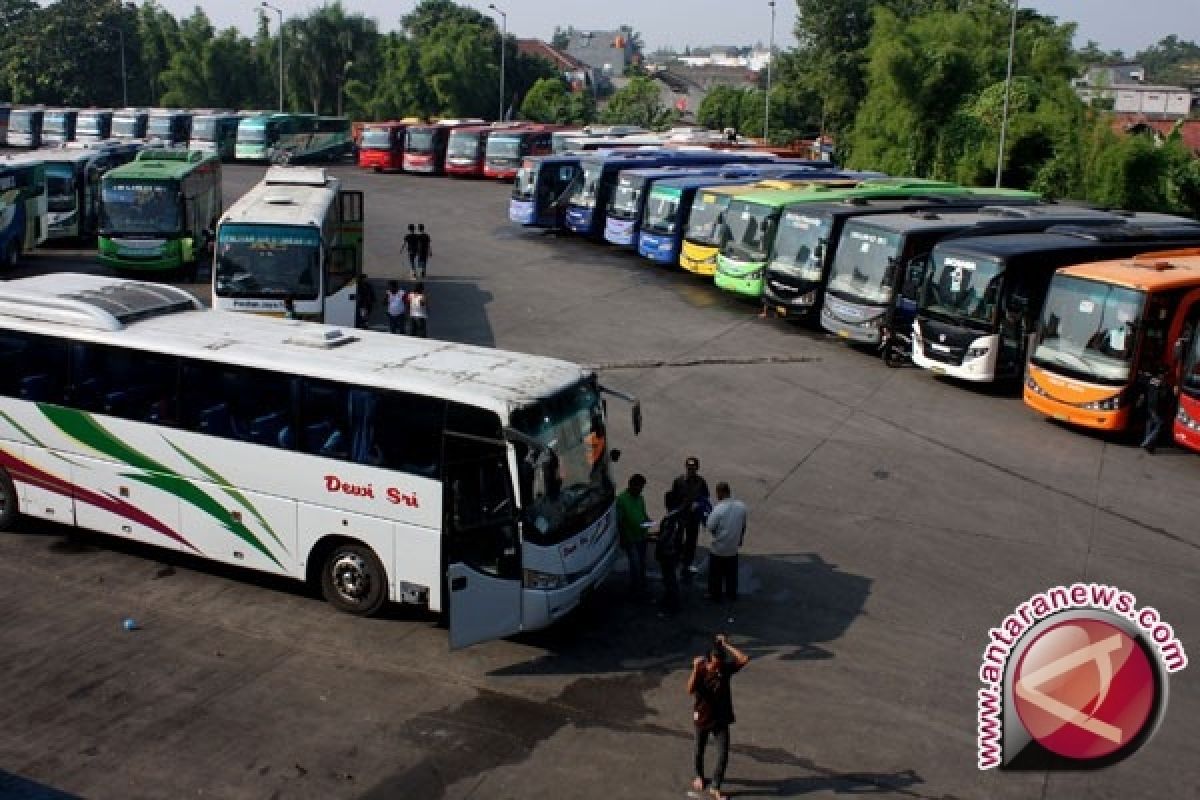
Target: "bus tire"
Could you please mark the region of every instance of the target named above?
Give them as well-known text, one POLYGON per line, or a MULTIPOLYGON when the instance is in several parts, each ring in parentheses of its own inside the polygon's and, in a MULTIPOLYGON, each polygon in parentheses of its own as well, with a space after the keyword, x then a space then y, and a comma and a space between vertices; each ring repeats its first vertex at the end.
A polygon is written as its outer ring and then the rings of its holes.
POLYGON ((356 542, 342 540, 328 550, 321 568, 321 588, 324 598, 338 610, 359 616, 370 616, 378 613, 387 600, 387 578, 385 569, 371 548, 356 542))
POLYGON ((18 500, 15 487, 8 473, 4 468, 0 466, 0 531, 6 531, 14 528, 19 515, 18 500))

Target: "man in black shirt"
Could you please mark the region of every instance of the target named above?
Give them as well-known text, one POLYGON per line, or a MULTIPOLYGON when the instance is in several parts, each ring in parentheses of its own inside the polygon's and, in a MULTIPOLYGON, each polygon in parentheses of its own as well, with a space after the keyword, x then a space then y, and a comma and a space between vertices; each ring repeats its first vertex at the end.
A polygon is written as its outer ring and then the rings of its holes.
POLYGON ((417 229, 416 240, 417 256, 416 256, 414 277, 422 279, 425 277, 428 261, 431 256, 431 238, 425 230, 424 224, 418 224, 417 229))
POLYGON ((717 634, 707 656, 694 658, 692 672, 688 682, 688 691, 694 698, 693 718, 696 731, 694 756, 695 776, 692 785, 693 791, 700 792, 706 788, 704 757, 709 735, 717 742, 718 755, 712 783, 707 787, 714 800, 725 800, 721 790, 728 759, 730 736, 729 726, 735 722, 731 691, 731 677, 748 663, 749 657, 728 642, 724 634, 717 634))
POLYGON ((404 247, 410 263, 410 270, 413 278, 417 278, 417 260, 419 245, 419 238, 414 224, 408 224, 408 232, 404 238, 404 247))
POLYGON ((674 480, 672 490, 681 503, 683 525, 685 534, 683 548, 680 556, 681 578, 684 583, 690 583, 693 575, 698 571, 694 564, 699 528, 710 506, 709 491, 706 481, 699 473, 699 459, 690 455, 685 462, 685 473, 674 480))

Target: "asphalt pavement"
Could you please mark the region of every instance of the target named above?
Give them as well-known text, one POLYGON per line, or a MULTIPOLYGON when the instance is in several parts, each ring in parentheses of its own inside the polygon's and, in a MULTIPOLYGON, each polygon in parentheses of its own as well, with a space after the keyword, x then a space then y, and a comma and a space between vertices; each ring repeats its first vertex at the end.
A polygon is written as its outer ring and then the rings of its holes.
MULTIPOLYGON (((855 793, 912 798, 1108 798, 1194 796, 1200 793, 1200 684, 1190 668, 1172 678, 1164 725, 1134 758, 1097 772, 979 772, 975 753, 977 672, 989 629, 1036 591, 1081 580, 1118 585, 1161 611, 1185 646, 1200 648, 1200 457, 1164 447, 1154 457, 1128 445, 1047 422, 1026 409, 1014 391, 963 387, 914 369, 886 369, 878 358, 805 329, 755 317, 758 310, 689 275, 655 267, 627 253, 558 235, 522 232, 506 222, 508 185, 338 169, 348 187, 366 190, 367 270, 375 281, 408 277, 400 243, 408 223, 424 222, 434 239, 428 278, 430 336, 561 357, 598 366, 606 383, 641 397, 646 429, 634 438, 620 405, 611 405, 610 444, 624 450, 616 478, 644 472, 652 516, 687 455, 697 455, 709 484, 726 480, 751 511, 741 566, 744 595, 734 607, 709 605, 696 584, 675 620, 628 601, 623 563, 585 608, 551 630, 453 652, 434 618, 401 608, 377 620, 342 616, 301 586, 40 522, 0 536, 0 797, 166 798, 681 798, 691 779, 692 725, 685 685, 692 658, 721 630, 753 659, 733 681, 737 719, 726 788, 733 797, 829 797, 855 793)), ((94 267, 87 249, 59 249, 33 256, 15 274, 94 267)), ((257 181, 262 169, 234 165, 224 170, 227 203, 257 181)))

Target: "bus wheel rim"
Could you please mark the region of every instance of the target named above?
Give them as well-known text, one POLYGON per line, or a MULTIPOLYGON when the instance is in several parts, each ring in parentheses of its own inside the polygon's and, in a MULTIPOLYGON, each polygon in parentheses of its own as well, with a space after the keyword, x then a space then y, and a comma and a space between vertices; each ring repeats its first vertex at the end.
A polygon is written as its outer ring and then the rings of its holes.
POLYGON ((358 604, 364 601, 371 591, 372 581, 371 570, 365 559, 353 552, 343 552, 338 555, 331 567, 334 587, 339 596, 347 602, 358 604))

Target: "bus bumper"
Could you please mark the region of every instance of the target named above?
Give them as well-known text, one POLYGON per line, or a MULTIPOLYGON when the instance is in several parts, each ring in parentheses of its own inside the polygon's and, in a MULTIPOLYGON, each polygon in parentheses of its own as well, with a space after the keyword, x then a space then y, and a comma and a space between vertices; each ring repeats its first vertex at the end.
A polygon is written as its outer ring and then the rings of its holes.
POLYGON ((1031 365, 1027 370, 1022 394, 1024 403, 1029 407, 1047 417, 1076 426, 1105 431, 1121 431, 1127 428, 1130 421, 1131 409, 1127 407, 1111 410, 1099 410, 1083 408, 1078 405, 1066 402, 1050 395, 1043 383, 1050 380, 1042 376, 1041 371, 1031 365))
MULTIPOLYGON (((1181 446, 1193 451, 1200 452, 1200 420, 1190 415, 1185 406, 1189 401, 1185 397, 1180 404, 1173 426, 1173 437, 1175 442, 1181 446)), ((1193 404, 1193 413, 1195 409, 1193 404)))
POLYGON ((604 234, 604 239, 611 244, 627 247, 633 245, 634 229, 634 224, 632 220, 627 220, 615 219, 610 217, 606 219, 604 234))
POLYGON ((587 574, 580 577, 567 587, 554 591, 522 590, 522 630, 535 630, 547 627, 565 616, 580 605, 607 577, 616 561, 618 549, 616 536, 612 536, 608 549, 587 574))
POLYGON ((183 265, 184 246, 182 240, 133 240, 127 243, 101 239, 98 245, 97 261, 101 264, 116 270, 127 271, 160 271, 176 269, 183 265))
POLYGON ((590 231, 592 218, 592 209, 573 207, 568 207, 565 216, 565 224, 567 228, 573 232, 581 234, 586 234, 590 231))
POLYGON ((717 269, 714 275, 714 283, 720 289, 746 297, 756 299, 762 296, 764 266, 755 264, 732 264, 719 258, 717 269))
POLYGON ((678 257, 672 237, 644 233, 639 236, 639 253, 642 257, 661 264, 675 264, 678 257))
POLYGON ((877 345, 882 341, 881 326, 885 313, 883 308, 876 309, 877 315, 869 315, 858 307, 843 302, 827 295, 820 316, 820 324, 826 330, 842 338, 861 344, 877 345))
POLYGON ((717 266, 718 247, 705 247, 689 244, 685 242, 681 250, 679 261, 680 267, 687 271, 704 276, 714 276, 717 266))
POLYGON ((534 226, 536 221, 535 207, 533 201, 526 201, 510 199, 509 208, 509 220, 514 223, 523 226, 534 226))

